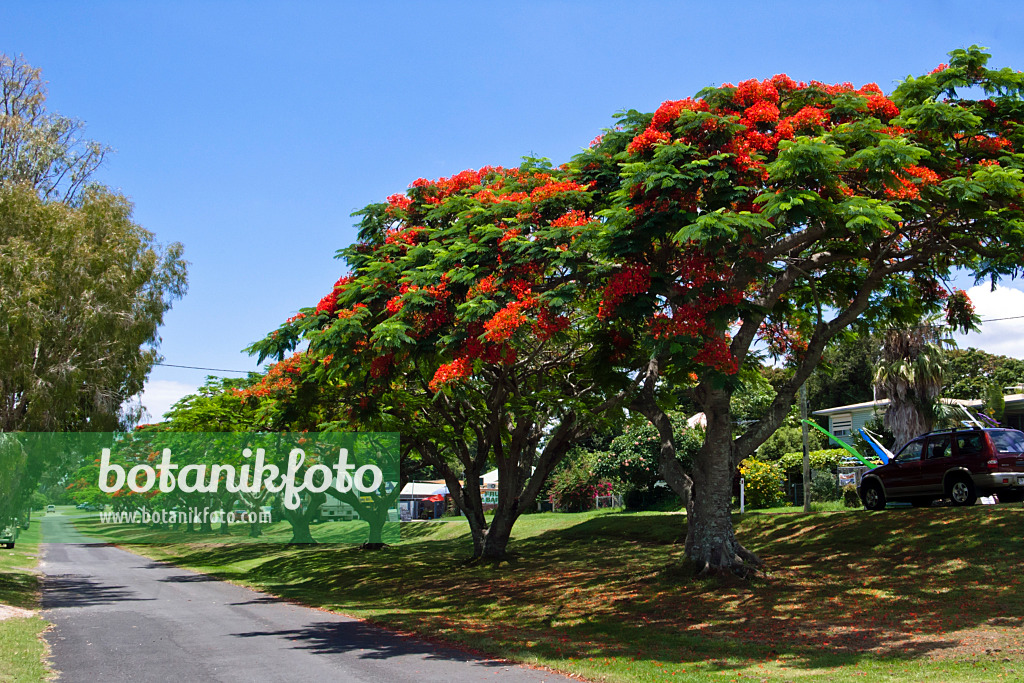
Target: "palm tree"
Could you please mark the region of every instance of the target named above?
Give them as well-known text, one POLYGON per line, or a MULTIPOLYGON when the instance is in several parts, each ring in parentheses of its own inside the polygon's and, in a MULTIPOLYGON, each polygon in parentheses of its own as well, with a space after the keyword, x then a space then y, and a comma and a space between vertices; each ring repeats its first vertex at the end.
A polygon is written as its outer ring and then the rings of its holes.
POLYGON ((874 379, 876 398, 889 398, 890 402, 884 417, 884 424, 894 435, 897 449, 918 435, 929 432, 944 415, 944 407, 939 398, 944 382, 945 350, 956 345, 930 318, 915 326, 888 329, 881 334, 881 348, 874 379))

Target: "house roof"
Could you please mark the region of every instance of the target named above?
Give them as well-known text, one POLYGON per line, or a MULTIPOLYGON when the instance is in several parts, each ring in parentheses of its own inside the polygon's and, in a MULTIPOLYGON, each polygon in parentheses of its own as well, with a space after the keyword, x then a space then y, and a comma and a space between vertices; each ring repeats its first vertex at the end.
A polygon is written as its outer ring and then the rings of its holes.
MULTIPOLYGON (((829 416, 834 414, 874 408, 879 409, 886 407, 889 403, 889 398, 879 400, 841 406, 814 411, 813 415, 829 416)), ((976 408, 983 405, 983 401, 976 399, 956 399, 942 398, 941 401, 947 404, 976 408)), ((1024 401, 1024 394, 1019 395, 1007 396, 1003 399, 1008 403, 1012 400, 1010 399, 1024 401)))

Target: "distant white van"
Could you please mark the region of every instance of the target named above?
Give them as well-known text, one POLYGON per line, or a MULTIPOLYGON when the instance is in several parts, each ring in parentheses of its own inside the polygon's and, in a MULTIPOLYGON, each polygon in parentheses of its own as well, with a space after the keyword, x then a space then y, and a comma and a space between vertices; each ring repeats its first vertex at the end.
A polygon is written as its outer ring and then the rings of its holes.
POLYGON ((47 506, 46 510, 47 514, 51 513, 55 513, 55 505, 51 504, 47 506))

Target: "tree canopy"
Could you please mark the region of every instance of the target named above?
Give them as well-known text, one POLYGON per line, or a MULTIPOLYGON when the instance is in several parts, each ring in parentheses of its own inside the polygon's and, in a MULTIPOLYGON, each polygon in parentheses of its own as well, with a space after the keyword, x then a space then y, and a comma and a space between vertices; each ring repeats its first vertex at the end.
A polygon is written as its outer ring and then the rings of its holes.
POLYGON ((417 179, 405 193, 364 209, 359 242, 342 252, 351 270, 315 308, 304 309, 252 349, 261 356, 283 357, 305 339, 318 378, 343 385, 355 419, 393 425, 445 479, 456 504, 465 512, 473 530, 475 555, 502 557, 515 519, 534 502, 547 475, 576 440, 593 428, 594 418, 609 407, 609 389, 594 380, 594 371, 609 345, 591 337, 592 261, 587 234, 597 223, 589 211, 588 189, 546 163, 529 160, 517 169, 490 167, 432 181, 417 179), (493 522, 485 521, 477 480, 490 462, 499 468, 498 508, 493 522))
MULTIPOLYGON (((780 76, 705 89, 694 99, 666 101, 652 116, 630 111, 573 162, 581 182, 589 182, 602 204, 604 252, 618 264, 605 289, 598 317, 629 341, 620 357, 622 366, 648 375, 647 387, 638 404, 658 425, 658 392, 667 385, 688 385, 708 418, 708 439, 694 463, 695 505, 690 506, 687 552, 705 571, 742 570, 757 561, 734 540, 729 513, 729 485, 733 468, 781 425, 796 392, 817 365, 827 344, 855 321, 866 328, 917 321, 923 313, 944 309, 952 326, 969 325, 973 315, 966 296, 943 285, 955 267, 994 280, 1019 274, 1022 245, 1022 108, 1023 75, 1011 69, 988 70, 989 55, 974 47, 952 52, 950 62, 921 77, 909 77, 888 97, 875 85, 807 83, 780 76), (787 361, 792 372, 761 420, 732 440, 729 403, 739 372, 756 361, 756 342, 787 361)), ((668 475, 667 479, 688 496, 689 477, 668 475)), ((669 451, 672 431, 665 422, 662 436, 669 451)), ((671 470, 675 459, 666 457, 662 467, 671 470)))

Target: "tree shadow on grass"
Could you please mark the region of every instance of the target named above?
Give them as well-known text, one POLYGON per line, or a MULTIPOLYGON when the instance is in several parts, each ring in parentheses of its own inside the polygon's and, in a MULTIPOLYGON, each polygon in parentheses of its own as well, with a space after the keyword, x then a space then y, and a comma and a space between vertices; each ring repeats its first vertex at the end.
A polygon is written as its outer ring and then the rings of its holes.
MULTIPOLYGON (((316 546, 302 551, 280 547, 245 572, 245 579, 285 599, 375 614, 377 619, 428 633, 453 634, 477 647, 511 657, 536 656, 555 659, 617 657, 640 661, 681 663, 708 671, 739 668, 782 657, 790 668, 828 668, 884 659, 909 661, 963 654, 960 631, 977 627, 1015 629, 1024 621, 1024 595, 1017 577, 1021 554, 1018 544, 1021 514, 1018 510, 937 509, 743 519, 738 526, 740 540, 766 560, 770 574, 763 582, 715 583, 686 571, 681 542, 686 532, 679 515, 633 517, 610 514, 513 542, 520 559, 515 564, 463 566, 467 539, 409 543, 386 553, 365 553, 353 548, 316 546)), ((185 549, 171 561, 204 568, 258 557, 249 549, 185 549)), ((330 647, 330 633, 311 632, 307 641, 316 647, 330 647)))
POLYGON ((23 571, 15 571, 11 572, 3 571, 0 575, 0 603, 26 609, 36 608, 36 593, 38 589, 39 579, 37 575, 23 571))

